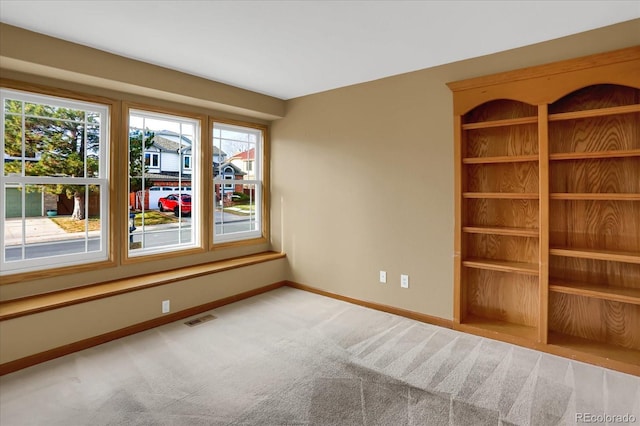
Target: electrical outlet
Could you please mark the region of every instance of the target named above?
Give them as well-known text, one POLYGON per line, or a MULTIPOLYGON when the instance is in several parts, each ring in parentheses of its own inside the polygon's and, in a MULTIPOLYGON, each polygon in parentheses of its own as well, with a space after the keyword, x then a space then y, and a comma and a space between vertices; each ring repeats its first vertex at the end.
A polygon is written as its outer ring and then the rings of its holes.
POLYGON ((380 283, 386 283, 387 281, 387 276, 386 271, 380 271, 379 274, 379 279, 380 283))
POLYGON ((169 313, 170 311, 170 300, 166 300, 162 301, 162 313, 169 313))
POLYGON ((409 288, 409 276, 407 275, 402 274, 401 277, 400 283, 402 288, 409 288))

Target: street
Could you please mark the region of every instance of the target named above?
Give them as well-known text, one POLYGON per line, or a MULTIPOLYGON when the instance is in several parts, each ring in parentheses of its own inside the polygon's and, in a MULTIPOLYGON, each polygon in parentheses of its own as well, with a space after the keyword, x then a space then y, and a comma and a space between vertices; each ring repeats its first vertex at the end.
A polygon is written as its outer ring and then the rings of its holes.
MULTIPOLYGON (((24 259, 33 259, 58 255, 65 255, 96 251, 100 251, 100 237, 78 238, 74 236, 70 239, 33 243, 24 245, 24 259)), ((176 228, 163 225, 149 226, 145 228, 144 237, 144 248, 152 248, 191 242, 191 236, 190 218, 182 218, 187 222, 180 231, 176 228)), ((216 232, 220 233, 223 228, 225 233, 247 231, 253 225, 248 218, 240 218, 234 216, 232 221, 226 221, 222 223, 216 222, 216 232)), ((5 247, 5 255, 6 261, 15 261, 23 259, 22 248, 19 244, 5 247)), ((133 242, 141 242, 143 237, 142 227, 138 227, 133 233, 133 242)))

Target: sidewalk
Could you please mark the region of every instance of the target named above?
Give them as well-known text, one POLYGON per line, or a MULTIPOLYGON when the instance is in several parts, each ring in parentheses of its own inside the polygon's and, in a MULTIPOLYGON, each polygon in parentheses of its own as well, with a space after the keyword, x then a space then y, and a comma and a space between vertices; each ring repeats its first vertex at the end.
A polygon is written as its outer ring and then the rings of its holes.
MULTIPOLYGON (((71 239, 75 237, 82 237, 85 233, 68 233, 61 228, 47 217, 30 217, 25 219, 25 235, 27 243, 31 243, 46 242, 71 239)), ((21 218, 11 218, 5 220, 4 236, 5 246, 18 245, 22 243, 23 230, 21 218)), ((97 231, 92 231, 88 235, 98 235, 97 231)))

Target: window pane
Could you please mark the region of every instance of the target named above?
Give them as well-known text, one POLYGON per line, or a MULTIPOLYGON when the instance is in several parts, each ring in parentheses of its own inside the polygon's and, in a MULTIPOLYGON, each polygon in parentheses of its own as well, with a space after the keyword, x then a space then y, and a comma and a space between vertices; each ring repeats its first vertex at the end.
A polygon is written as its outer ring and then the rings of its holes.
POLYGON ((0 220, 3 231, 0 274, 30 271, 108 259, 107 224, 102 218, 108 218, 108 170, 101 170, 108 148, 107 129, 101 124, 108 122, 108 107, 101 105, 5 89, 1 89, 4 157, 4 172, 0 176, 3 204, 0 220))
POLYGON ((129 255, 139 255, 192 247, 199 243, 196 239, 197 216, 195 212, 197 205, 197 199, 191 197, 192 177, 193 169, 196 165, 191 162, 191 152, 198 149, 197 130, 198 124, 195 120, 174 116, 167 116, 139 111, 132 111, 130 115, 129 144, 130 159, 129 164, 129 197, 130 201, 129 230, 129 255), (184 172, 187 157, 191 169, 188 174, 184 172))
POLYGON ((261 202, 260 194, 262 177, 260 173, 259 163, 261 159, 262 141, 262 131, 253 128, 214 122, 213 138, 214 150, 214 194, 215 212, 214 241, 220 242, 259 237, 261 233, 260 221, 261 213, 261 202))
POLYGON ((256 197, 256 189, 257 185, 253 184, 245 185, 237 181, 231 185, 235 187, 231 191, 222 189, 227 185, 215 184, 216 201, 214 210, 215 212, 215 231, 216 235, 221 235, 234 234, 259 230, 259 209, 257 212, 256 197))
POLYGON ((100 185, 73 186, 51 185, 24 185, 6 184, 5 189, 5 254, 6 262, 75 255, 101 251, 103 243, 100 204, 100 185))

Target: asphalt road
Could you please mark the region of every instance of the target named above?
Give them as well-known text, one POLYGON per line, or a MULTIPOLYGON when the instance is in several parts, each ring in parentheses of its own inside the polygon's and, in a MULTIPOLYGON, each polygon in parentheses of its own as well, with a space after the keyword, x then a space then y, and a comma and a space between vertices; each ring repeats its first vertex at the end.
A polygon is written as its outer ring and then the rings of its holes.
MULTIPOLYGON (((100 250, 100 237, 91 237, 85 242, 85 238, 66 240, 62 240, 25 245, 24 259, 33 259, 58 255, 63 255, 83 253, 86 251, 91 252, 100 250)), ((191 238, 191 230, 189 225, 180 231, 174 228, 147 229, 144 235, 145 239, 145 247, 150 248, 189 242, 191 238)), ((249 219, 231 221, 224 223, 224 231, 229 233, 249 230, 249 219)), ((21 246, 6 246, 5 257, 6 261, 15 261, 23 258, 21 246)), ((139 242, 142 240, 141 227, 134 232, 133 242, 139 242)), ((221 225, 216 223, 216 231, 220 233, 221 225)))

